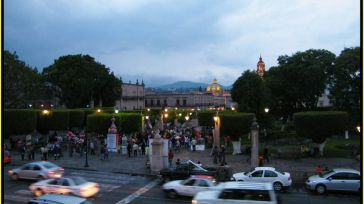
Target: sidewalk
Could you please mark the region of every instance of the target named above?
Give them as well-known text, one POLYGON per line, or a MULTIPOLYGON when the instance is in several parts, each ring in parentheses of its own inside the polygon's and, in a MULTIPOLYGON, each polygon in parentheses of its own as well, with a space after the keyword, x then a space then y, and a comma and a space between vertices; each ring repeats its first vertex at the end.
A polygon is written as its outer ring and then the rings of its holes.
MULTIPOLYGON (((99 171, 137 175, 151 175, 150 170, 145 167, 147 156, 139 155, 135 157, 133 156, 129 158, 127 155, 123 155, 116 153, 109 153, 109 159, 105 161, 100 159, 100 155, 88 155, 88 161, 89 167, 84 167, 85 163, 85 154, 82 158, 78 154, 74 154, 72 158, 65 153, 64 157, 59 160, 54 160, 54 158, 50 156, 49 161, 66 168, 99 171)), ((316 173, 314 171, 317 165, 321 165, 330 169, 337 168, 350 168, 360 170, 360 162, 350 158, 303 158, 298 160, 278 159, 270 158, 270 163, 263 165, 266 166, 270 166, 290 173, 293 180, 297 182, 303 182, 307 176, 309 176, 316 173)), ((179 158, 181 161, 186 160, 200 161, 205 166, 219 166, 214 164, 213 163, 213 158, 209 155, 211 150, 200 151, 192 152, 185 149, 180 152, 175 153, 174 158, 174 162, 179 158)), ((226 163, 233 168, 233 172, 241 172, 250 170, 250 162, 247 162, 247 156, 243 155, 226 155, 226 163)), ((19 153, 12 151, 12 156, 13 162, 9 165, 21 165, 30 162, 26 160, 21 162, 19 153)), ((40 160, 41 156, 40 154, 36 154, 36 160, 40 160)))

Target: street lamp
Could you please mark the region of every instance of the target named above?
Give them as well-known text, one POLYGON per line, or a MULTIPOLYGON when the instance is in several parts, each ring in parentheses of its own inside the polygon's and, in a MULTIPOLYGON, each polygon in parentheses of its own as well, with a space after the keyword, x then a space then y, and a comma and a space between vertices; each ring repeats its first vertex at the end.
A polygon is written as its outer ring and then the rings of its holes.
POLYGON ((116 114, 120 112, 119 111, 118 109, 115 109, 115 112, 116 114))
POLYGON ((150 108, 148 108, 147 110, 149 113, 150 109, 150 108))
POLYGON ((188 121, 189 120, 189 116, 187 116, 189 115, 185 116, 185 120, 188 121))
POLYGON ((168 113, 165 113, 164 116, 166 118, 168 118, 168 113))
POLYGON ((88 160, 88 134, 85 134, 86 149, 85 163, 84 167, 89 167, 88 160))
POLYGON ((269 112, 269 108, 265 108, 264 110, 266 114, 267 113, 269 112))
POLYGON ((100 113, 101 111, 101 109, 97 109, 97 112, 100 113))
POLYGON ((358 125, 356 128, 359 133, 360 133, 361 127, 358 125))
POLYGON ((146 118, 144 119, 149 120, 149 116, 148 115, 144 117, 146 118))
POLYGON ((42 111, 43 115, 47 115, 51 112, 49 110, 45 109, 42 111))
POLYGON ((32 108, 32 104, 27 105, 30 107, 28 108, 32 108))

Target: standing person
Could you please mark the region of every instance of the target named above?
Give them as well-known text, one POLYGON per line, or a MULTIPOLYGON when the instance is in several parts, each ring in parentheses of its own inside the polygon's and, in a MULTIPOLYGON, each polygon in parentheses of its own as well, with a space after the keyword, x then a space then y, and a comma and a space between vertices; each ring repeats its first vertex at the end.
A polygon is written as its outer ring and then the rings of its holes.
POLYGON ((92 140, 90 143, 90 155, 95 155, 95 149, 94 151, 95 148, 94 143, 92 140))
POLYGON ((263 153, 264 159, 265 160, 266 160, 268 164, 269 162, 269 156, 268 147, 266 146, 265 145, 263 153))
POLYGON ((48 148, 47 145, 43 145, 45 146, 41 148, 41 150, 43 158, 41 158, 45 161, 47 161, 48 152, 48 148))
POLYGON ((215 146, 212 153, 213 159, 213 163, 216 164, 217 164, 218 155, 219 153, 218 152, 218 148, 219 147, 215 146))
POLYGON ((106 143, 104 146, 104 160, 108 159, 109 153, 106 143))
POLYGON ((221 145, 219 156, 220 162, 221 163, 225 164, 225 146, 223 145, 221 145))
POLYGON ((174 154, 173 155, 172 149, 170 149, 168 155, 169 167, 172 167, 172 165, 174 154))
POLYGON ((100 150, 100 160, 103 160, 104 158, 105 150, 104 145, 101 145, 100 150))
POLYGON ((33 143, 30 148, 31 160, 34 160, 35 158, 35 146, 33 143))
POLYGON ((197 142, 195 138, 193 138, 192 141, 192 146, 194 153, 196 150, 196 144, 197 142))
POLYGON ((131 141, 129 141, 127 146, 128 156, 129 157, 131 157, 131 153, 132 149, 131 141))
POLYGON ((145 151, 146 145, 144 141, 143 141, 141 145, 141 154, 144 155, 145 155, 146 151, 146 149, 145 151))
POLYGON ((133 147, 134 156, 137 156, 137 154, 139 146, 135 143, 134 142, 133 147))
POLYGON ((26 151, 26 147, 24 143, 20 144, 19 150, 21 155, 21 160, 24 161, 24 159, 26 151))

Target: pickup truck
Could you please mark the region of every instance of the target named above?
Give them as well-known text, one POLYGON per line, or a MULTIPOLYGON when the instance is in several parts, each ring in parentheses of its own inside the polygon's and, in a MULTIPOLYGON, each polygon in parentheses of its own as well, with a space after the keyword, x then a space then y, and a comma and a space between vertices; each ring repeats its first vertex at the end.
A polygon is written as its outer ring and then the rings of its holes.
POLYGON ((186 160, 188 161, 183 162, 179 165, 173 168, 165 168, 160 171, 160 174, 165 182, 167 181, 174 180, 183 180, 188 178, 192 175, 207 175, 211 176, 216 177, 216 175, 217 169, 213 167, 202 167, 190 160, 186 160))

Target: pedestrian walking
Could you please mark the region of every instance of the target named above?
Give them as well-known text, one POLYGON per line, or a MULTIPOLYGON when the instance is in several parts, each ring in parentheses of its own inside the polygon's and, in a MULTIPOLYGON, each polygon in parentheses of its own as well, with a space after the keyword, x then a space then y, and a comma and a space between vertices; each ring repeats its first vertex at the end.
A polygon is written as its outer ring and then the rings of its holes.
POLYGON ((43 145, 45 146, 41 147, 42 159, 45 161, 47 161, 48 153, 48 149, 47 145, 43 145))
POLYGON ((141 147, 141 154, 144 155, 145 155, 146 151, 146 149, 145 151, 146 146, 145 142, 142 142, 141 147))
POLYGON ((104 160, 104 159, 105 155, 104 157, 105 153, 105 148, 102 144, 101 146, 100 151, 100 160, 104 160))
POLYGON ((20 147, 19 151, 20 151, 21 156, 21 160, 24 161, 25 154, 26 152, 26 148, 25 144, 22 144, 20 147))
POLYGON ((128 156, 129 157, 131 157, 132 147, 131 142, 129 141, 127 146, 128 156))
POLYGON ((89 147, 90 145, 90 155, 95 155, 95 146, 93 141, 91 141, 89 147))
POLYGON ((174 154, 173 155, 172 149, 170 149, 168 155, 169 167, 172 167, 172 165, 174 154))
POLYGON ((264 161, 265 159, 268 164, 269 162, 269 155, 268 148, 269 147, 265 146, 263 151, 264 161))
POLYGON ((219 156, 219 162, 224 164, 225 162, 225 147, 223 144, 220 149, 219 156))
POLYGON ((179 158, 177 158, 176 165, 177 166, 179 166, 181 163, 179 158))
POLYGON ((194 153, 196 150, 196 144, 197 142, 195 138, 193 138, 192 141, 192 146, 194 153))
POLYGON ((134 156, 137 156, 138 149, 139 147, 135 142, 133 145, 133 150, 134 156))
POLYGON ((106 143, 104 146, 104 160, 108 159, 109 155, 109 153, 106 143))
POLYGON ((212 153, 213 159, 213 163, 216 164, 217 164, 218 157, 219 151, 218 153, 218 148, 219 147, 215 146, 212 153))

